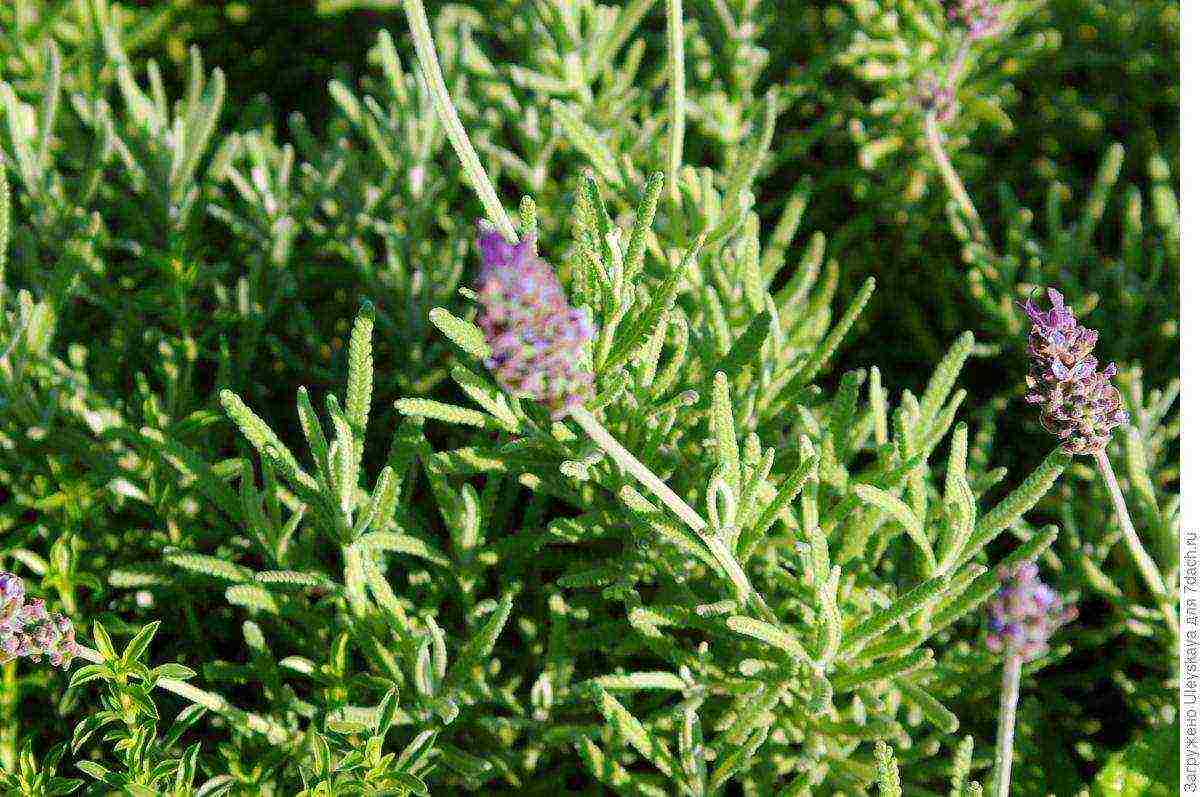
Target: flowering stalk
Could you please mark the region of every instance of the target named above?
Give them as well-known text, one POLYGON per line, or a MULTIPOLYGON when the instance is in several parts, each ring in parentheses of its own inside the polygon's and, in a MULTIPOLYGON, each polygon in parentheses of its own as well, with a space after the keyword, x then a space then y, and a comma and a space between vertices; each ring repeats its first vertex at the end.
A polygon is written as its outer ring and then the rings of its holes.
POLYGON ((1134 527, 1114 471, 1105 451, 1101 450, 1095 453, 1095 458, 1116 512, 1118 522, 1123 538, 1136 566, 1158 604, 1168 626, 1177 637, 1179 632, 1175 606, 1169 598, 1165 582, 1157 565, 1142 543, 1134 527))
POLYGON ((17 711, 19 700, 19 689, 16 673, 16 660, 3 664, 0 679, 0 729, 0 767, 11 772, 17 759, 18 723, 17 711))
POLYGON ((992 0, 959 0, 947 16, 965 28, 965 36, 942 84, 927 78, 918 86, 918 102, 926 109, 924 131, 928 147, 946 187, 967 218, 973 237, 978 243, 990 246, 988 237, 977 210, 943 146, 940 124, 954 117, 957 91, 972 46, 979 41, 997 34, 1002 27, 999 5, 992 0))
POLYGON ((516 240, 518 236, 473 146, 453 104, 444 80, 432 35, 422 2, 418 0, 404 0, 403 6, 413 38, 422 72, 431 90, 436 111, 450 141, 466 171, 468 179, 479 197, 490 220, 510 240, 516 240))
POLYGON ((583 407, 579 406, 571 409, 569 415, 599 447, 613 459, 623 471, 629 474, 666 505, 690 528, 702 538, 733 584, 735 594, 739 603, 749 603, 766 618, 774 620, 774 614, 751 584, 743 569, 730 549, 720 537, 711 531, 708 525, 695 510, 664 482, 613 437, 594 416, 583 407))
POLYGON ((1010 788, 1017 705, 1018 705, 1022 658, 1013 652, 1005 656, 1000 695, 1000 708, 997 731, 996 765, 997 769, 995 797, 1007 797, 1010 788))
POLYGON ((1169 627, 1177 634, 1177 619, 1160 571, 1138 536, 1106 452, 1114 429, 1130 420, 1119 392, 1110 382, 1117 369, 1113 362, 1101 371, 1092 352, 1098 339, 1098 332, 1079 325, 1060 291, 1051 288, 1047 290, 1052 306, 1044 312, 1029 299, 1022 307, 1032 322, 1028 351, 1030 363, 1026 401, 1041 406, 1041 423, 1046 430, 1063 440, 1064 448, 1074 454, 1089 454, 1094 457, 1113 505, 1122 536, 1138 570, 1160 608, 1169 627))
POLYGON ((995 797, 1007 797, 1010 785, 1020 678, 1022 663, 1031 661, 1047 651, 1049 637, 1063 625, 1077 617, 1077 608, 1065 604, 1060 595, 1039 580, 1037 566, 1030 562, 1026 562, 1013 569, 1002 568, 999 575, 1005 584, 988 606, 988 623, 987 648, 1004 656, 996 747, 995 782, 995 797))
POLYGON ((597 445, 615 461, 622 470, 635 478, 703 539, 732 582, 739 603, 749 603, 767 618, 774 615, 755 591, 731 550, 719 536, 710 532, 707 522, 681 497, 614 438, 584 405, 594 392, 592 373, 587 368, 586 350, 595 336, 595 327, 581 310, 570 305, 553 269, 536 255, 530 239, 511 245, 500 234, 481 226, 477 243, 483 262, 476 290, 482 310, 478 323, 491 350, 485 364, 502 386, 513 395, 535 399, 547 406, 555 420, 570 416, 597 445))
MULTIPOLYGON (((97 650, 77 643, 72 622, 60 614, 47 612, 43 600, 34 599, 27 602, 23 578, 9 572, 0 572, 0 665, 5 665, 5 681, 10 691, 15 692, 15 684, 10 683, 13 672, 11 666, 17 658, 24 657, 38 663, 44 656, 54 666, 67 670, 75 658, 102 665, 107 662, 97 650)), ((221 696, 201 690, 179 679, 158 678, 156 685, 265 735, 274 742, 281 742, 295 735, 276 724, 260 716, 237 709, 221 696)), ((6 734, 3 738, 7 751, 9 739, 6 734)))
POLYGON ((971 227, 973 237, 981 244, 988 244, 988 237, 980 217, 963 183, 944 148, 939 123, 939 110, 931 109, 926 112, 925 121, 925 135, 928 146, 943 180, 955 201, 963 211, 971 227))
POLYGON ((594 326, 584 311, 570 305, 553 269, 535 254, 533 241, 529 239, 511 245, 500 233, 481 227, 476 242, 484 262, 477 283, 477 291, 482 311, 478 321, 492 352, 485 363, 500 384, 511 393, 534 398, 547 406, 556 420, 564 417, 568 409, 580 406, 594 394, 593 375, 586 365, 588 347, 595 334, 594 326))

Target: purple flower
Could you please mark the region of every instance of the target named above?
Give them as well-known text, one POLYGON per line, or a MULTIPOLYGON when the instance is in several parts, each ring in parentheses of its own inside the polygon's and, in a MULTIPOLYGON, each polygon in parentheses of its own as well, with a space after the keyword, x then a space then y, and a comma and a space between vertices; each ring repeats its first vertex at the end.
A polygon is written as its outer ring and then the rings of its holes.
POLYGON ((555 419, 563 417, 569 408, 580 405, 594 394, 592 373, 587 368, 587 352, 595 331, 584 311, 571 306, 555 273, 547 263, 536 256, 532 239, 510 244, 500 233, 480 226, 477 243, 483 262, 478 281, 478 295, 482 309, 479 324, 492 350, 486 364, 503 387, 514 394, 531 397, 545 404, 555 419))
POLYGON ((988 631, 985 644, 995 653, 1012 652, 1028 662, 1041 655, 1048 649, 1048 640, 1055 631, 1078 616, 1076 607, 1066 605, 1057 593, 1038 579, 1038 569, 1033 563, 1025 562, 1013 570, 1000 568, 1000 577, 1005 584, 988 605, 988 631))
POLYGON ((959 108, 954 90, 945 83, 940 81, 930 73, 920 77, 916 84, 915 102, 924 112, 933 112, 938 123, 946 123, 953 119, 959 108))
POLYGON ((79 649, 71 621, 60 614, 47 612, 43 600, 34 599, 26 603, 23 580, 10 572, 0 572, 0 651, 7 658, 28 657, 35 662, 46 656, 53 666, 67 667, 79 649))
POLYGON ((993 0, 954 0, 948 14, 949 18, 965 27, 970 40, 975 41, 993 36, 999 32, 1002 26, 1000 17, 1001 13, 1001 5, 993 0))
POLYGON ((1051 304, 1050 309, 1042 310, 1030 299, 1020 305, 1032 323, 1027 351, 1030 359, 1026 400, 1041 407, 1041 423, 1046 430, 1060 439, 1065 449, 1074 454, 1093 454, 1103 450, 1111 439, 1113 428, 1128 422, 1128 416, 1119 392, 1110 382, 1117 369, 1113 362, 1101 371, 1092 352, 1098 339, 1098 333, 1080 325, 1059 291, 1051 288, 1047 291, 1051 304))

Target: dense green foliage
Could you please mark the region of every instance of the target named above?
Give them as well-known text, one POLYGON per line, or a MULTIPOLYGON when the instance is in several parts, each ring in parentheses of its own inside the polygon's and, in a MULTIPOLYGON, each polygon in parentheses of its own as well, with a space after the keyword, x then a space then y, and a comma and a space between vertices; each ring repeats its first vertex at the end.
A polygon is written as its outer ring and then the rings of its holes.
POLYGON ((954 199, 931 150, 916 88, 923 75, 944 73, 963 40, 936 0, 428 3, 432 41, 463 136, 448 135, 411 32, 421 4, 388 0, 197 3, 19 0, 0 6, 0 564, 72 620, 103 663, 78 662, 68 675, 21 660, 0 665, 0 782, 13 793, 342 794, 521 790, 533 794, 977 794, 992 765, 1000 659, 985 648, 980 608, 999 586, 996 565, 1030 559, 1082 613, 1026 671, 1017 725, 1015 794, 1168 793, 1171 774, 1157 763, 1177 737, 1174 611, 1178 536, 1178 4, 1167 0, 1011 0, 1003 34, 971 47, 944 145, 979 214, 954 199), (700 515, 700 530, 661 503, 578 420, 504 393, 490 376, 473 293, 477 217, 529 234, 600 331, 590 354, 598 391, 589 413, 700 515), (1140 536, 1168 586, 1155 596, 1126 547, 1093 460, 1060 452, 1023 400, 1026 322, 1016 303, 1045 285, 1059 286, 1099 337, 1133 419, 1108 447, 1140 536))

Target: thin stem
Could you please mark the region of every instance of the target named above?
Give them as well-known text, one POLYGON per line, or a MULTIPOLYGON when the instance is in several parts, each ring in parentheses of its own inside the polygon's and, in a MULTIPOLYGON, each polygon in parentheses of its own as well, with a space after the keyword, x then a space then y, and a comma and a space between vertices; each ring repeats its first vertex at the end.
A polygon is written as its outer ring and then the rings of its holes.
POLYGON ((3 683, 0 693, 0 765, 9 772, 13 772, 17 758, 19 724, 17 715, 20 693, 20 687, 16 675, 16 661, 12 660, 3 664, 3 683))
POLYGON ((479 197, 490 221, 512 242, 518 241, 518 236, 460 120, 445 83, 434 43, 422 2, 418 0, 404 0, 404 9, 414 41, 422 72, 433 93, 435 109, 476 193, 479 197))
POLYGON ((951 91, 955 90, 963 74, 967 58, 971 48, 971 41, 969 40, 961 45, 951 66, 947 73, 946 81, 946 85, 951 91))
POLYGON ((631 475, 672 510, 682 521, 699 534, 704 535, 708 533, 708 524, 700 515, 664 482, 614 438, 592 414, 582 407, 575 407, 570 410, 570 415, 583 429, 594 442, 615 460, 622 470, 631 475))
POLYGON ((941 132, 934 110, 925 115, 925 135, 931 154, 934 159, 943 180, 955 201, 962 209, 971 227, 972 235, 978 243, 989 245, 988 237, 978 213, 967 191, 943 146, 941 132))
POLYGON ((613 437, 595 417, 583 407, 574 407, 568 413, 593 441, 618 464, 621 470, 632 476, 676 514, 679 518, 702 538, 733 584, 739 603, 749 603, 765 617, 775 621, 773 613, 753 587, 743 569, 726 543, 718 534, 711 533, 707 522, 673 490, 613 437))
POLYGON ((682 162, 685 120, 685 85, 682 0, 667 0, 668 50, 669 85, 668 89, 670 122, 669 127, 669 145, 666 181, 669 196, 674 200, 679 200, 678 177, 682 162))
POLYGON ((1177 636, 1178 625, 1174 606, 1170 600, 1164 580, 1158 567, 1142 543, 1135 529, 1114 471, 1105 451, 1101 450, 1095 454, 1097 465, 1102 475, 1117 515, 1118 523, 1127 547, 1142 577, 1158 604, 1168 625, 1177 636))
POLYGON ((996 753, 995 797, 1007 797, 1010 788, 1015 730, 1016 712, 1018 703, 1021 667, 1022 663, 1020 655, 1013 651, 1008 651, 1005 658, 1000 697, 1000 710, 997 730, 996 753))
MULTIPOLYGON (((244 711, 235 707, 220 695, 202 690, 178 679, 168 678, 159 678, 155 685, 225 717, 231 721, 263 734, 273 743, 279 743, 298 740, 301 736, 292 732, 274 722, 259 715, 244 711)), ((92 663, 102 665, 106 663, 102 655, 97 651, 89 647, 80 645, 77 657, 92 663)))

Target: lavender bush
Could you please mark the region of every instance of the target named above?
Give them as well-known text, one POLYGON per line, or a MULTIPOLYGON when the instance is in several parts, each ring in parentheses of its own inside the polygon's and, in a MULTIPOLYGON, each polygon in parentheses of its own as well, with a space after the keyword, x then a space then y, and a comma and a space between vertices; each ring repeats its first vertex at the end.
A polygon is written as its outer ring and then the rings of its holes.
POLYGON ((320 0, 312 4, 20 2, 0 6, 0 769, 6 794, 728 794, 847 795, 1106 794, 1120 782, 1168 788, 1177 732, 1178 354, 1177 47, 1178 5, 1167 0, 926 1, 529 3, 320 0))

